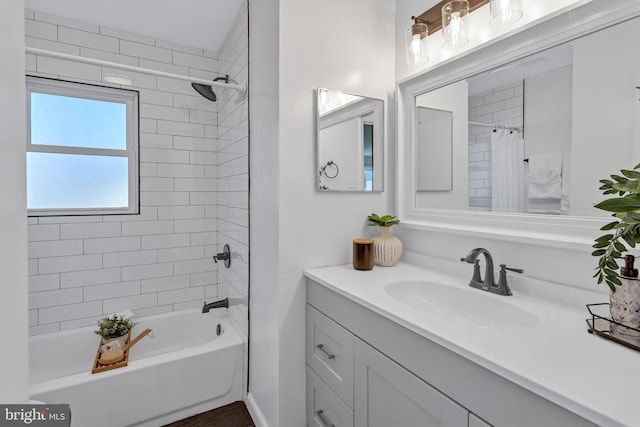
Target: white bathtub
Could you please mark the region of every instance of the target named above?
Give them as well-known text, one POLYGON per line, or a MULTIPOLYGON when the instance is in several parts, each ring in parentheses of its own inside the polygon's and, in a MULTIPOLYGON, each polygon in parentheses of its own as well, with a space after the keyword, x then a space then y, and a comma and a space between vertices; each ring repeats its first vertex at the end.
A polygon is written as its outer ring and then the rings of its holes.
POLYGON ((153 329, 153 334, 144 338, 131 349, 128 366, 97 374, 90 373, 100 338, 92 332, 96 327, 90 327, 30 337, 30 398, 48 403, 67 403, 71 405, 72 427, 90 427, 159 426, 242 399, 243 342, 229 322, 227 309, 216 309, 204 315, 197 309, 138 318, 139 324, 133 328, 132 338, 146 328, 153 329), (223 332, 217 337, 216 330, 219 323, 223 332))

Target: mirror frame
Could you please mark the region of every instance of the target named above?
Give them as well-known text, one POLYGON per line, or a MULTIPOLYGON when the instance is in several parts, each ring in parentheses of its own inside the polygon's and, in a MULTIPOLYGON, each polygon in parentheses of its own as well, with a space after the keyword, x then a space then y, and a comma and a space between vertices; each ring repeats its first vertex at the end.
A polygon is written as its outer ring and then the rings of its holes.
POLYGON ((385 123, 384 100, 382 99, 352 93, 324 87, 317 87, 314 92, 315 134, 315 162, 316 166, 315 173, 315 182, 316 192, 323 193, 356 193, 371 194, 384 192, 385 144, 385 123), (376 101, 376 106, 370 111, 377 124, 374 128, 373 134, 374 140, 374 145, 373 152, 379 155, 374 156, 373 171, 373 186, 372 191, 360 190, 327 190, 321 189, 318 174, 318 168, 320 168, 320 143, 321 119, 319 111, 319 94, 321 90, 325 90, 342 93, 346 95, 359 97, 367 100, 376 101), (376 147, 375 145, 376 141, 380 141, 376 147), (380 158, 376 161, 376 157, 380 158))
POLYGON ((628 0, 614 2, 595 0, 582 6, 515 33, 433 67, 420 74, 399 82, 397 89, 398 97, 397 198, 399 218, 408 227, 474 237, 585 251, 591 251, 592 240, 609 217, 547 216, 543 215, 469 211, 431 208, 421 208, 416 205, 415 158, 415 97, 477 74, 625 21, 640 16, 640 2, 628 0))

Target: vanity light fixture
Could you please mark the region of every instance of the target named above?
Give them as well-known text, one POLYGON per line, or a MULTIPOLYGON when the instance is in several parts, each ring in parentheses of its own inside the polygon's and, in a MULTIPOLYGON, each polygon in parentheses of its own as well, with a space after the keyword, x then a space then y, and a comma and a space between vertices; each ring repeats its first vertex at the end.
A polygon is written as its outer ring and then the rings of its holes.
POLYGON ((453 0, 446 3, 442 8, 443 49, 455 49, 464 46, 469 43, 468 30, 468 25, 469 3, 467 0, 453 0))
POLYGON ((419 65, 428 62, 428 58, 426 42, 428 31, 427 22, 418 17, 412 16, 411 18, 415 22, 405 31, 406 39, 406 59, 408 65, 419 65))
POLYGON ((523 17, 522 0, 490 0, 490 24, 496 26, 504 26, 509 25, 517 21, 523 17))
POLYGON ((443 48, 448 49, 454 49, 465 45, 470 41, 467 26, 468 14, 490 2, 490 24, 495 25, 509 25, 523 17, 522 0, 443 0, 418 16, 410 17, 415 22, 406 31, 406 48, 407 64, 412 65, 418 65, 428 61, 426 50, 426 39, 440 29, 443 29, 443 48))

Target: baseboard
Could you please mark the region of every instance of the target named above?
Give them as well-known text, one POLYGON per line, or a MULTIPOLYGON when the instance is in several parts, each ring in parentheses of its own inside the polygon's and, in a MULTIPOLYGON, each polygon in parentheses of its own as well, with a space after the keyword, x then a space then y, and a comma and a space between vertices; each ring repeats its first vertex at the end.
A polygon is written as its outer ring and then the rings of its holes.
POLYGON ((248 393, 246 400, 246 405, 249 412, 253 420, 256 427, 269 427, 269 426, 264 417, 253 397, 251 393, 248 393))

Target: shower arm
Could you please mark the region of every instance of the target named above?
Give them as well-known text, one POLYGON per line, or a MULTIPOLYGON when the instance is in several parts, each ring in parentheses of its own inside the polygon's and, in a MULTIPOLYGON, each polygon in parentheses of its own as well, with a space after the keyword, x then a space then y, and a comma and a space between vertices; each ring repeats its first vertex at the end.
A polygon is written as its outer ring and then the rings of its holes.
POLYGON ((84 57, 41 49, 29 47, 25 47, 25 53, 72 61, 77 62, 100 66, 120 69, 169 78, 185 81, 226 88, 238 91, 238 103, 246 98, 248 90, 247 84, 229 83, 222 81, 218 81, 188 76, 161 71, 96 59, 84 57))

